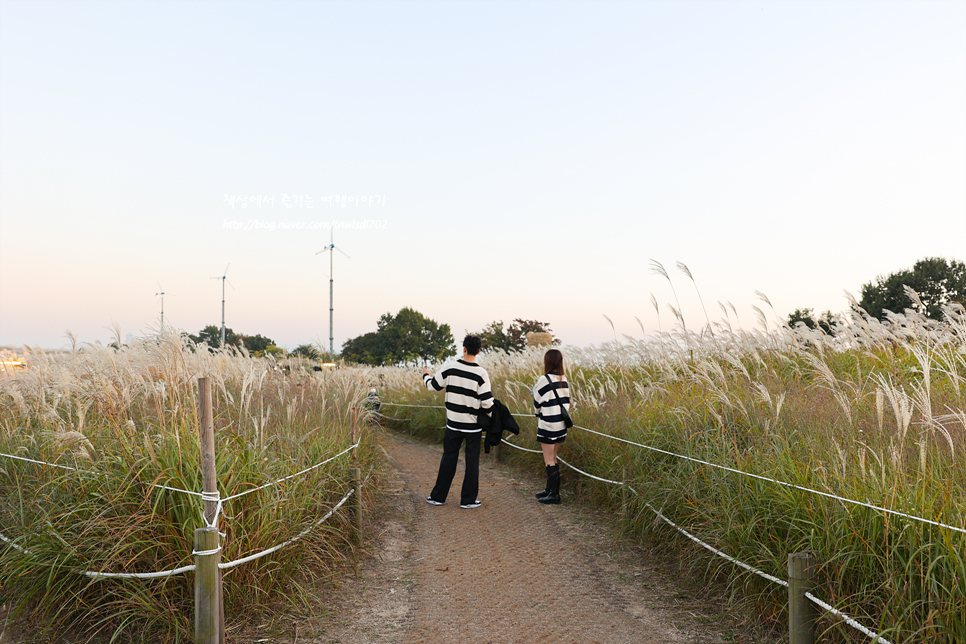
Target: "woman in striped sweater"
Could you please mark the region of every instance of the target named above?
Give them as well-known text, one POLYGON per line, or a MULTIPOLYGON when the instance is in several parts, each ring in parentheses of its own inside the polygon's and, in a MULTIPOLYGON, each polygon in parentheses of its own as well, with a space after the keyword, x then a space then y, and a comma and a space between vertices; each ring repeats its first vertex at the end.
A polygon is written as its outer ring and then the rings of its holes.
POLYGON ((570 406, 569 387, 565 377, 562 353, 556 349, 549 349, 544 356, 544 374, 534 386, 532 392, 536 416, 538 420, 537 439, 542 448, 547 472, 547 480, 546 489, 535 494, 539 501, 545 504, 560 504, 560 475, 557 454, 560 445, 566 439, 567 431, 563 418, 563 408, 569 411, 570 406))

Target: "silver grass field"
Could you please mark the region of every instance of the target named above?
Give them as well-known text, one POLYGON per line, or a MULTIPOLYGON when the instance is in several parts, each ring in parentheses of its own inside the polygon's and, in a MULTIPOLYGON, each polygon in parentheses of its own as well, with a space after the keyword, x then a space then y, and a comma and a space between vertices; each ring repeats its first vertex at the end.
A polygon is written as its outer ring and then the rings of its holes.
MULTIPOLYGON (((219 490, 223 498, 299 472, 345 450, 351 443, 351 407, 358 409, 369 385, 365 370, 316 371, 295 361, 285 366, 232 351, 193 349, 173 334, 140 340, 119 350, 88 344, 50 356, 37 349, 19 352, 28 367, 0 373, 0 452, 73 468, 77 471, 0 457, 0 532, 15 545, 0 546, 0 600, 39 642, 62 635, 118 641, 177 642, 193 641, 193 572, 160 579, 91 579, 84 571, 120 573, 164 571, 192 564, 193 531, 203 525, 201 498, 155 487, 159 485, 199 492, 202 488, 199 450, 197 377, 211 378, 219 490)), ((224 571, 224 592, 229 631, 307 603, 314 584, 344 575, 351 555, 347 514, 343 511, 296 542, 268 556, 224 571)), ((348 454, 306 474, 225 503, 219 527, 225 534, 222 562, 235 560, 287 541, 315 523, 350 489, 348 454)), ((368 474, 380 470, 374 439, 364 431, 356 462, 368 474)))
MULTIPOLYGON (((954 305, 939 323, 908 312, 881 323, 856 312, 842 317, 834 335, 772 323, 758 310, 762 332, 735 331, 728 317, 694 334, 678 326, 675 332, 613 341, 597 348, 563 348, 577 426, 737 470, 966 529, 966 404, 966 313, 954 305)), ((560 454, 566 461, 597 477, 626 482, 633 494, 564 469, 564 495, 577 495, 620 516, 622 530, 679 553, 694 577, 716 579, 729 599, 781 630, 787 623, 787 590, 698 547, 656 518, 653 508, 710 545, 766 573, 785 579, 789 553, 813 552, 818 561, 815 595, 893 642, 966 642, 966 534, 644 449, 573 428, 560 454)), ((543 351, 483 356, 494 383, 494 393, 517 413, 531 414, 530 389, 541 373, 543 351)), ((435 438, 443 421, 442 410, 387 407, 386 414, 403 420, 388 421, 400 430, 435 438)), ((439 405, 438 397, 420 391, 415 373, 388 379, 398 384, 383 399, 401 403, 439 405)), ((822 642, 863 642, 869 638, 825 613, 818 625, 822 642)), ((543 469, 541 457, 504 447, 507 461, 537 473, 543 469)), ((535 421, 520 418, 523 431, 513 442, 535 449, 535 421)))
MULTIPOLYGON (((340 452, 351 444, 351 407, 360 408, 369 385, 378 385, 383 401, 428 407, 383 407, 384 423, 401 431, 438 440, 443 419, 439 398, 424 389, 417 369, 349 368, 318 373, 296 361, 286 366, 234 352, 189 348, 177 335, 163 335, 116 350, 87 344, 59 354, 22 350, 27 367, 0 374, 0 452, 82 469, 82 473, 0 457, 0 532, 17 545, 0 548, 0 600, 44 636, 68 633, 126 641, 189 642, 192 635, 192 574, 156 580, 90 579, 77 571, 148 572, 191 564, 192 530, 203 525, 200 500, 153 484, 200 491, 196 378, 210 376, 213 385, 219 488, 223 497, 290 475, 340 452)), ((726 317, 695 332, 679 324, 673 331, 617 340, 596 347, 564 349, 576 425, 680 455, 966 529, 966 404, 966 315, 961 307, 949 307, 942 323, 908 312, 881 322, 853 313, 842 317, 834 335, 769 322, 764 312, 756 310, 762 331, 742 331, 722 305, 726 317)), ((565 469, 565 503, 578 497, 618 515, 623 533, 677 554, 695 578, 714 579, 727 599, 780 630, 787 619, 785 590, 698 547, 655 518, 654 509, 716 548, 771 575, 784 579, 788 553, 812 552, 819 561, 814 594, 894 642, 966 642, 966 534, 633 446, 574 428, 560 453, 565 460, 596 476, 626 482, 633 494, 565 469)), ((338 515, 288 548, 225 572, 225 599, 230 629, 309 604, 314 582, 344 576, 351 552, 345 515, 338 515)), ((224 562, 285 542, 325 514, 349 488, 347 456, 308 474, 227 503, 220 526, 225 533, 224 562)), ((516 413, 531 415, 530 388, 541 373, 542 349, 483 356, 497 395, 516 413)), ((373 475, 365 493, 377 495, 384 464, 371 432, 363 432, 358 465, 373 475)), ((819 622, 821 642, 863 642, 866 637, 827 614, 819 622)), ((506 461, 536 473, 543 469, 537 456, 504 447, 506 461)), ((535 422, 524 417, 518 445, 534 449, 535 422)))

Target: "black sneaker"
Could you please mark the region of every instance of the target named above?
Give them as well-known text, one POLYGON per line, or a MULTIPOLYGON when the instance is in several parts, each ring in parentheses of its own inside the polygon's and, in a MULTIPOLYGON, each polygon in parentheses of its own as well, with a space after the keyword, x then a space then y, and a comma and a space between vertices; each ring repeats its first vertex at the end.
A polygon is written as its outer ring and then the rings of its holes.
POLYGON ((430 496, 426 498, 427 503, 431 504, 429 505, 439 506, 443 505, 443 503, 435 500, 430 496))
POLYGON ((477 500, 476 501, 469 503, 460 505, 460 508, 465 509, 479 508, 482 504, 481 501, 477 500))

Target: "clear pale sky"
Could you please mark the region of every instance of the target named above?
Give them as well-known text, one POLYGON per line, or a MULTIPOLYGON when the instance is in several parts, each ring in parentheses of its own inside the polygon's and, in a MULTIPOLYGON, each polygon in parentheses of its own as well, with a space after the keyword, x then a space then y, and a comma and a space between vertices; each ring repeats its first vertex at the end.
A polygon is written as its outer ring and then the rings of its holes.
POLYGON ((718 302, 733 302, 743 328, 756 327, 757 292, 766 293, 781 318, 800 306, 842 312, 862 284, 928 256, 966 258, 966 1, 704 2, 15 2, 0 0, 0 344, 64 347, 68 328, 83 341, 109 342, 112 321, 135 336, 157 328, 162 284, 166 322, 192 333, 221 319, 221 274, 228 263, 227 324, 237 332, 270 336, 283 346, 328 341, 328 269, 326 222, 373 222, 370 228, 336 229, 335 276, 335 343, 375 329, 378 316, 410 306, 462 334, 496 320, 545 320, 566 344, 600 343, 622 333, 641 336, 637 315, 649 333, 673 325, 669 283, 649 270, 652 257, 668 267, 689 326, 705 321, 694 286, 674 263, 688 265, 712 320, 723 318, 718 302), (274 202, 230 206, 225 197, 274 197, 274 202))

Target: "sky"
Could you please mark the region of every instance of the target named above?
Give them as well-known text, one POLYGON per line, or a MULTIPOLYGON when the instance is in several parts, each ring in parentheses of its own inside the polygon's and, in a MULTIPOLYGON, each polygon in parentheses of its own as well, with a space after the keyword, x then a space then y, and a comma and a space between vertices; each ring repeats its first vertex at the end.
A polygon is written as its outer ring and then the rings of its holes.
POLYGON ((966 259, 966 1, 900 1, 380 2, 31 2, 0 0, 0 345, 66 346, 68 329, 82 342, 111 342, 115 324, 123 336, 156 332, 163 298, 165 323, 192 333, 221 321, 221 275, 227 275, 226 325, 238 333, 263 334, 285 347, 329 343, 329 252, 320 253, 334 238, 334 344, 373 330, 380 316, 408 306, 451 328, 457 339, 494 321, 521 318, 547 322, 564 344, 581 346, 671 329, 675 305, 692 329, 723 318, 722 304, 736 307, 730 323, 760 330, 753 307, 765 309, 771 326, 799 307, 844 312, 863 284, 931 256, 966 259), (666 267, 670 281, 652 271, 652 259, 666 267))

